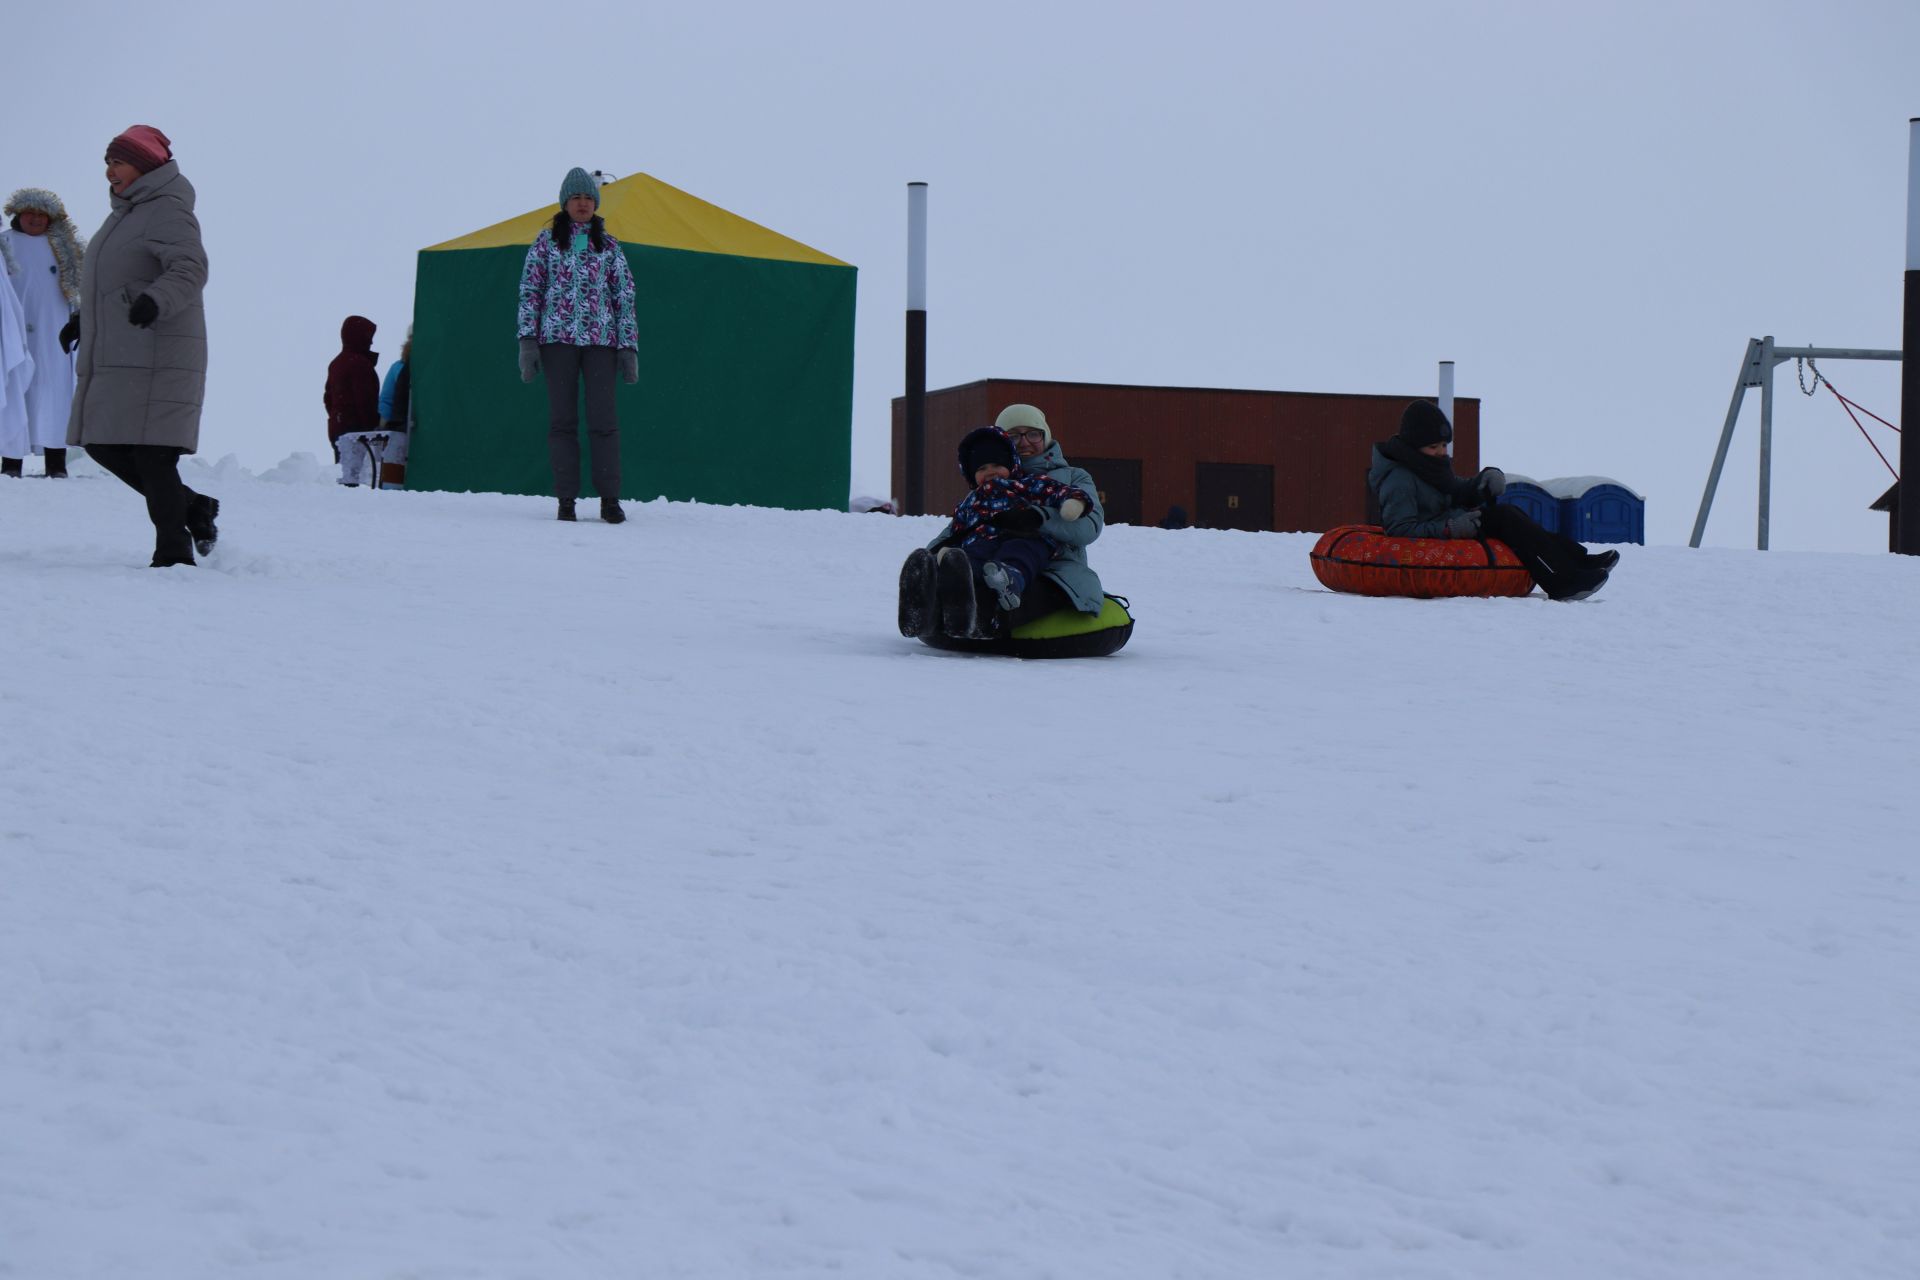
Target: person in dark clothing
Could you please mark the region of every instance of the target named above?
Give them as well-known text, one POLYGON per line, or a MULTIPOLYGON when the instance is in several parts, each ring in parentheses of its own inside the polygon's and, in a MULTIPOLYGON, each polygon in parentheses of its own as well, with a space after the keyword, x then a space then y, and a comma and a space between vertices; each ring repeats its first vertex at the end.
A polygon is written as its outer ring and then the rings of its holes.
POLYGON ((1583 600, 1601 588, 1620 557, 1615 550, 1593 555, 1575 540, 1542 528, 1517 508, 1496 501, 1505 488, 1505 473, 1490 466, 1471 479, 1455 476, 1447 450, 1453 434, 1451 423, 1433 401, 1415 400, 1404 410, 1397 435, 1374 446, 1367 480, 1370 503, 1384 532, 1393 536, 1428 538, 1497 539, 1507 544, 1528 569, 1536 584, 1553 600, 1583 600))
POLYGON ((377 355, 370 346, 378 326, 366 317, 348 316, 341 326, 342 350, 329 365, 323 399, 328 417, 328 437, 336 460, 341 466, 340 484, 356 486, 368 460, 356 440, 349 443, 344 454, 341 437, 380 428, 380 384, 377 371, 377 355))

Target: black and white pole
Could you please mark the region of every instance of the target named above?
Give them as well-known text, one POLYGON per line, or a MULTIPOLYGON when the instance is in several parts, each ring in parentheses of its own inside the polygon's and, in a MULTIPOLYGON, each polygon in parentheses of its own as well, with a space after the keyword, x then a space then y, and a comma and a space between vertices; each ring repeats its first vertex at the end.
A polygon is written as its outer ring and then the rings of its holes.
POLYGON ((927 329, 926 284, 927 183, 911 181, 908 185, 908 278, 906 323, 904 467, 905 471, 904 514, 926 514, 924 474, 925 460, 926 346, 927 329))
POLYGON ((1900 480, 1896 494, 1897 514, 1895 549, 1901 554, 1920 555, 1920 117, 1910 119, 1908 215, 1902 337, 1900 480), (1906 479, 1915 478, 1915 488, 1908 490, 1906 479))
MULTIPOLYGON (((1438 406, 1451 426, 1454 421, 1454 385, 1455 363, 1450 360, 1439 361, 1438 406)), ((1450 445, 1449 454, 1455 452, 1450 445)))

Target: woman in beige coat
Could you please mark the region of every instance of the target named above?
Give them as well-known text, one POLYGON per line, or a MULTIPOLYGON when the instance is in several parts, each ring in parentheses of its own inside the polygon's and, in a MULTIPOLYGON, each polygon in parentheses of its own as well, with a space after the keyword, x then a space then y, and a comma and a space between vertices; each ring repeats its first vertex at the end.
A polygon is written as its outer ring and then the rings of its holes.
POLYGON ((89 245, 78 322, 77 382, 67 433, 68 446, 83 446, 90 456, 145 498, 156 536, 152 566, 192 565, 196 546, 204 555, 216 538, 217 501, 189 490, 176 473, 178 457, 196 451, 207 357, 202 293, 208 273, 191 184, 180 174, 164 133, 138 124, 113 139, 105 153, 112 211, 89 245))

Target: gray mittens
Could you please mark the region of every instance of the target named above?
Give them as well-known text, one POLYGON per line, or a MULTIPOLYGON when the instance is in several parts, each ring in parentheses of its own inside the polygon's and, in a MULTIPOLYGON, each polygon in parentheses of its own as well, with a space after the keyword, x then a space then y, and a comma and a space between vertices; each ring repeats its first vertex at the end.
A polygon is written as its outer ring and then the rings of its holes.
POLYGON ((533 337, 519 338, 518 349, 518 361, 520 374, 523 382, 531 382, 539 369, 539 356, 538 343, 533 337))
POLYGON ((1502 470, 1489 466, 1481 471, 1478 478, 1483 492, 1489 501, 1495 500, 1503 493, 1506 486, 1506 478, 1502 470))
POLYGON ((639 377, 637 351, 632 349, 621 349, 618 353, 618 370, 621 381, 627 385, 637 384, 639 377))
POLYGON ((1448 536, 1454 538, 1478 538, 1483 513, 1477 508, 1456 512, 1449 519, 1447 525, 1448 536))

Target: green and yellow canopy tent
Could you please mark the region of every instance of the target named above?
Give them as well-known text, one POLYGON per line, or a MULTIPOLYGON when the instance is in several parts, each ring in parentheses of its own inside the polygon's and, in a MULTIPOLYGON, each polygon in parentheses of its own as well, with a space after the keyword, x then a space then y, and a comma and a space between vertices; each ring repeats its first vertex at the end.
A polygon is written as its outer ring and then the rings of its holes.
MULTIPOLYGON (((849 483, 856 268, 641 173, 603 186, 600 212, 630 261, 636 283, 640 381, 618 387, 625 498, 669 498, 802 509, 845 507, 849 483)), ((406 475, 408 489, 546 494, 552 491, 546 436, 545 382, 521 383, 514 358, 518 285, 526 250, 558 208, 550 205, 421 251, 417 273, 411 383, 414 421, 406 475)))

